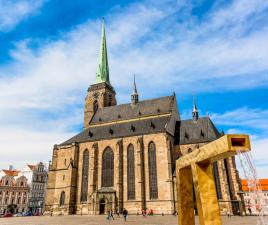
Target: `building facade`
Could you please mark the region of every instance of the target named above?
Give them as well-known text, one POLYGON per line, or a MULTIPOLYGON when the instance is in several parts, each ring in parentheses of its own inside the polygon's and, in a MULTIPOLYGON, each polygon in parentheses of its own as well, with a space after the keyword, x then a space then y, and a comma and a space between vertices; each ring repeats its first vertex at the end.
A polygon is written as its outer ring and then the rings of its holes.
MULTIPOLYGON (((133 90, 130 103, 117 105, 116 93, 110 82, 105 32, 103 23, 99 62, 96 75, 96 82, 89 87, 85 100, 84 117, 84 130, 75 136, 53 148, 52 162, 49 166, 47 193, 45 212, 52 215, 65 214, 102 214, 109 210, 119 211, 125 208, 131 213, 136 213, 144 209, 151 209, 156 213, 172 214, 176 209, 176 190, 175 163, 176 159, 218 138, 222 135, 213 124, 209 117, 199 117, 195 102, 192 118, 188 120, 181 120, 175 95, 140 101, 135 81, 133 85, 133 90)), ((214 162, 214 174, 219 202, 223 213, 232 212, 236 214, 241 211, 241 199, 238 193, 242 191, 234 158, 214 162)))
POLYGON ((28 203, 30 188, 28 184, 27 183, 27 178, 24 176, 19 174, 19 171, 9 168, 8 170, 4 170, 4 169, 0 171, 0 214, 4 214, 9 212, 14 213, 23 212, 27 212, 28 210, 28 203))
POLYGON ((46 192, 47 178, 47 174, 48 174, 47 170, 45 166, 42 162, 40 162, 34 165, 27 164, 20 172, 21 174, 27 178, 30 189, 28 205, 28 209, 33 213, 37 213, 42 214, 44 209, 45 196, 46 192))
POLYGON ((249 216, 250 214, 254 215, 258 215, 260 212, 260 211, 264 212, 265 215, 268 215, 268 179, 260 179, 259 182, 260 191, 259 194, 261 196, 257 196, 255 192, 250 191, 248 186, 248 182, 247 180, 243 180, 241 181, 244 194, 244 198, 246 210, 246 212, 249 216))

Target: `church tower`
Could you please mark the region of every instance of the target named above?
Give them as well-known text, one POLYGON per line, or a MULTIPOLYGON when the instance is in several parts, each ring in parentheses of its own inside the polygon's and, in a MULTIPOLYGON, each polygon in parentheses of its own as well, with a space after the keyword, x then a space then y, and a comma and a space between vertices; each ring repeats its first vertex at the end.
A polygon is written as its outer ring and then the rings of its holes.
POLYGON ((84 129, 88 128, 91 120, 98 108, 106 107, 116 105, 116 100, 115 96, 116 94, 113 87, 110 83, 109 75, 109 71, 107 51, 106 38, 104 23, 104 18, 102 24, 102 28, 101 41, 98 65, 96 75, 96 79, 95 83, 88 88, 87 95, 85 99, 84 116, 84 129))

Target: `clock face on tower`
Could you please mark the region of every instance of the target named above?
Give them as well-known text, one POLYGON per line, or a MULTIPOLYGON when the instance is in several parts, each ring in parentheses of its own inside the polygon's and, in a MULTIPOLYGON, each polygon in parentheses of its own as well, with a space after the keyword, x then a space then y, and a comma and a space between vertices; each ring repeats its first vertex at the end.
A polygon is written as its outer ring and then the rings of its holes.
POLYGON ((93 94, 93 98, 96 100, 97 98, 98 100, 99 94, 98 92, 94 92, 93 94))

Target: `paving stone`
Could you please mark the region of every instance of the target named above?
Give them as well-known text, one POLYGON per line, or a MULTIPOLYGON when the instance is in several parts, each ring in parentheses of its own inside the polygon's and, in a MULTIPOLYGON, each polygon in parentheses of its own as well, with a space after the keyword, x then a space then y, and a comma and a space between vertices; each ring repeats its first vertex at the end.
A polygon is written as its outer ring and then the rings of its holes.
MULTIPOLYGON (((73 215, 71 216, 59 216, 51 217, 47 216, 37 217, 22 217, 4 218, 0 218, 0 224, 3 225, 100 225, 104 224, 105 225, 109 224, 120 225, 124 225, 128 224, 133 225, 139 224, 146 225, 177 225, 177 216, 152 216, 145 218, 141 216, 131 215, 128 218, 126 223, 121 216, 120 218, 115 216, 115 220, 110 221, 106 220, 106 216, 81 216, 73 215)), ((257 225, 256 217, 233 217, 231 218, 223 217, 223 225, 257 225)), ((196 216, 196 222, 198 219, 196 216)), ((195 224, 198 225, 198 222, 195 224)))

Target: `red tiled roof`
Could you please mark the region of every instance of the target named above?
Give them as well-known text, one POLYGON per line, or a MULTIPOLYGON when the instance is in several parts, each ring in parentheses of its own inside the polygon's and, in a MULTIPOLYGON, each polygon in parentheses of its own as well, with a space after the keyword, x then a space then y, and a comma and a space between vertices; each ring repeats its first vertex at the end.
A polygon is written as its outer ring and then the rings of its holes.
POLYGON ((9 176, 18 176, 19 171, 15 170, 3 170, 4 173, 9 176))
MULTIPOLYGON (((261 190, 264 191, 268 191, 268 179, 260 179, 259 182, 260 182, 261 190)), ((242 190, 246 192, 250 191, 249 190, 248 185, 248 181, 244 179, 241 180, 242 186, 242 190)))

